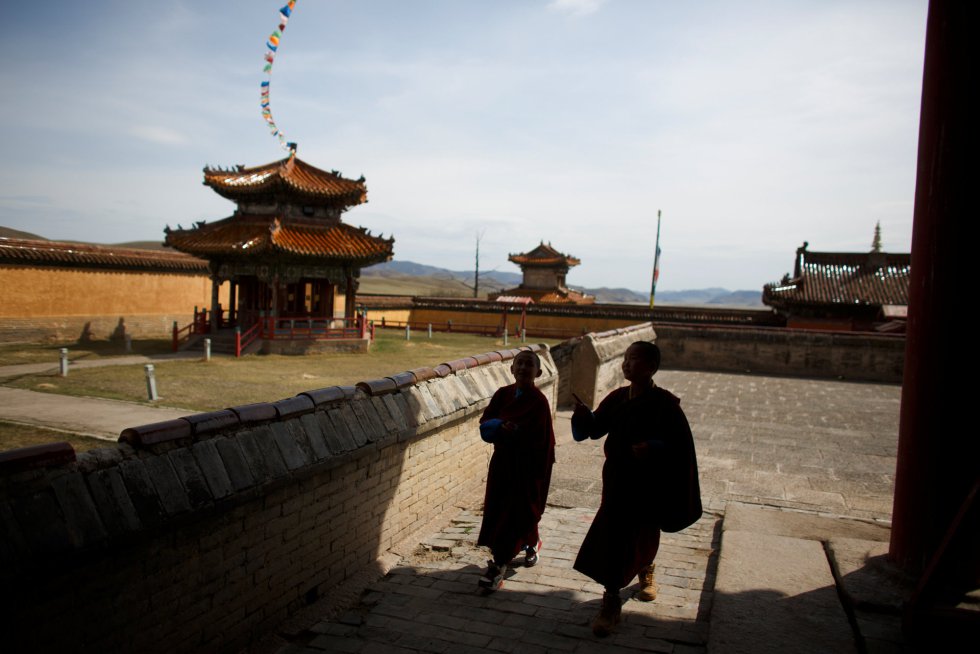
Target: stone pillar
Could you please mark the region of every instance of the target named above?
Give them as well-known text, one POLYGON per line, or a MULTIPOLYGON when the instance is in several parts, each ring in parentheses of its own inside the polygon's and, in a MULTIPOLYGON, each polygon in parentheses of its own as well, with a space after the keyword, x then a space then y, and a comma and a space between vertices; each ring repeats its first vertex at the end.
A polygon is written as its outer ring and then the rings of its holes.
MULTIPOLYGON (((966 227, 976 214, 976 128, 980 113, 975 94, 980 43, 976 36, 977 5, 953 0, 931 0, 928 14, 920 122, 910 281, 910 293, 893 518, 889 555, 892 561, 912 573, 921 572, 936 553, 962 503, 980 473, 980 438, 976 437, 975 398, 972 382, 963 382, 976 372, 976 349, 965 326, 968 308, 972 303, 974 249, 966 227)), ((947 576, 962 581, 977 575, 980 548, 954 547, 944 567, 947 576)), ((975 521, 966 528, 975 536, 977 528, 975 521)))

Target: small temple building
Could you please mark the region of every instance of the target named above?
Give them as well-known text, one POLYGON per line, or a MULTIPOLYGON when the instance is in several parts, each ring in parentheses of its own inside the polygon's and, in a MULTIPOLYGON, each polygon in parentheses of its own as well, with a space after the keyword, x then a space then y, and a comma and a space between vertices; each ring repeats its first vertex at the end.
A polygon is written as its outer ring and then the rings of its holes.
POLYGON ((335 171, 323 171, 297 158, 294 150, 287 158, 257 167, 204 168, 204 184, 238 205, 232 216, 212 223, 202 221, 190 228, 165 229, 165 244, 208 261, 213 286, 209 325, 212 333, 224 327, 258 330, 266 351, 306 351, 309 347, 286 347, 286 341, 308 342, 350 336, 357 320, 355 298, 361 268, 392 259, 394 239, 372 235, 368 230, 341 222, 341 213, 368 200, 364 177, 351 181, 335 171), (225 282, 230 282, 228 310, 218 304, 219 288, 225 282))
POLYGON ((580 259, 561 253, 552 247, 550 243, 546 244, 542 241, 538 246, 526 253, 509 255, 508 260, 520 266, 523 276, 521 285, 490 296, 491 300, 502 301, 507 298, 513 299, 530 298, 534 303, 557 304, 593 304, 596 298, 568 288, 566 284, 566 276, 570 268, 580 264, 580 259))
POLYGON ((809 251, 807 241, 797 250, 793 276, 785 275, 781 281, 764 285, 762 301, 784 316, 790 328, 869 331, 903 331, 908 302, 911 255, 881 252, 877 234, 875 244, 868 253, 809 251))

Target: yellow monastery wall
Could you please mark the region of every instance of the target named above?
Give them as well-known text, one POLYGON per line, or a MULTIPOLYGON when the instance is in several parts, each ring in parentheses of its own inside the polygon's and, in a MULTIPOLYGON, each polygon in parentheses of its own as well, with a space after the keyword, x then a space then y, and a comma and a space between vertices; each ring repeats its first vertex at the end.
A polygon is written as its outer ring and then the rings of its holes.
MULTIPOLYGON (((167 273, 82 270, 4 266, 0 270, 0 341, 60 340, 78 338, 87 325, 93 339, 107 338, 117 326, 120 318, 124 319, 128 333, 135 337, 168 336, 174 319, 182 326, 191 322, 194 307, 210 307, 210 281, 205 275, 183 275, 167 273)), ((222 286, 219 297, 223 307, 228 307, 228 284, 222 286)))
MULTIPOLYGON (((631 325, 636 323, 635 319, 623 319, 609 318, 527 314, 527 329, 562 330, 578 334, 591 331, 599 332, 631 325)), ((473 312, 458 310, 416 309, 412 313, 411 321, 438 324, 444 324, 450 319, 455 324, 470 324, 484 326, 499 326, 502 314, 496 313, 473 312)), ((508 312, 508 326, 512 331, 520 320, 520 310, 508 312)))

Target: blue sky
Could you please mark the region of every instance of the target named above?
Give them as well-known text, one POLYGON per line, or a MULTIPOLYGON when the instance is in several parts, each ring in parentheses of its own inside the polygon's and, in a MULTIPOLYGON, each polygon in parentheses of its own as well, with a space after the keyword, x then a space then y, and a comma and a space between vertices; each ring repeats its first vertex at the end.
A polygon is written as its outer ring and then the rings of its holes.
MULTIPOLYGON (((648 288, 658 208, 663 211, 660 289, 711 287, 755 289, 791 270, 795 248, 807 239, 812 250, 867 250, 879 220, 886 251, 910 249, 926 0, 683 2, 652 0, 298 0, 273 66, 271 107, 277 123, 309 164, 367 178, 370 202, 346 212, 344 220, 396 238, 395 257, 455 269, 472 268, 475 235, 481 234, 481 268, 518 271, 506 258, 544 241, 583 260, 568 276, 572 285, 648 288)), ((103 242, 162 239, 163 226, 226 218, 234 207, 201 184, 203 165, 263 164, 285 156, 261 119, 258 99, 266 37, 276 26, 282 1, 228 0, 205 2, 34 2, 9 20, 0 49, 7 111, 0 135, 0 224, 58 239, 103 242)))

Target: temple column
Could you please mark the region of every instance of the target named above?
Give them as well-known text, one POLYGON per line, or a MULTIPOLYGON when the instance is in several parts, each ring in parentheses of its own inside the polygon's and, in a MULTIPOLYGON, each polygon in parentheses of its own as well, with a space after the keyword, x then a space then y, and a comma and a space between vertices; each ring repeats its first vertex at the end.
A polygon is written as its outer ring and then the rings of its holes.
POLYGON ((353 318, 355 314, 356 296, 356 292, 358 284, 356 279, 351 272, 347 274, 346 281, 345 310, 345 319, 349 320, 353 318))
POLYGON ((229 293, 229 320, 234 322, 237 326, 239 323, 238 317, 239 313, 236 299, 237 283, 235 279, 231 279, 229 283, 230 284, 229 293))
POLYGON ((221 279, 214 273, 211 277, 211 304, 210 329, 212 334, 216 333, 220 326, 219 292, 221 279))
MULTIPOLYGON (((980 41, 975 38, 977 5, 949 0, 931 0, 928 13, 919 136, 906 345, 893 514, 889 559, 914 574, 922 571, 939 549, 956 515, 977 479, 980 466, 980 440, 974 431, 975 390, 968 380, 975 371, 976 351, 966 325, 972 293, 968 290, 975 275, 975 249, 967 227, 976 213, 975 184, 977 134, 980 106, 974 94, 980 41)), ((947 551, 943 577, 963 582, 978 574, 980 548, 960 545, 947 551)), ((976 536, 978 527, 975 521, 958 534, 962 542, 976 536)))

